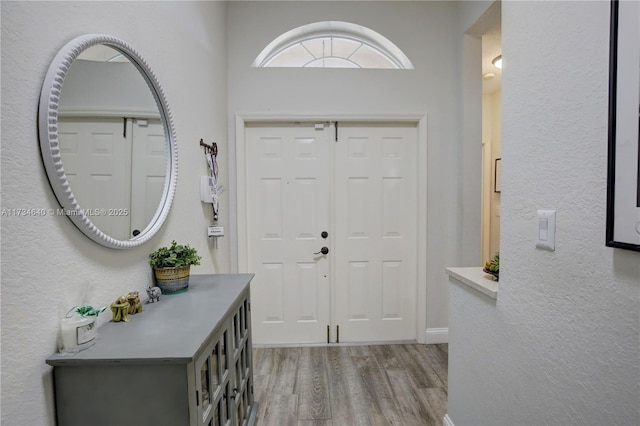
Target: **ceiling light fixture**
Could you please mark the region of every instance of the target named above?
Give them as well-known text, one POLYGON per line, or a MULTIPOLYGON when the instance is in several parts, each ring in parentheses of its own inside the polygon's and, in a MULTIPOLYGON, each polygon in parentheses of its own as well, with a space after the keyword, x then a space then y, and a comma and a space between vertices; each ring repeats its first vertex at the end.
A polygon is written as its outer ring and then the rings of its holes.
POLYGON ((492 63, 496 68, 501 69, 502 69, 502 55, 499 55, 492 60, 492 63))
POLYGON ((486 72, 488 73, 483 74, 482 78, 484 79, 482 80, 490 80, 494 78, 495 78, 495 73, 490 72, 486 72))

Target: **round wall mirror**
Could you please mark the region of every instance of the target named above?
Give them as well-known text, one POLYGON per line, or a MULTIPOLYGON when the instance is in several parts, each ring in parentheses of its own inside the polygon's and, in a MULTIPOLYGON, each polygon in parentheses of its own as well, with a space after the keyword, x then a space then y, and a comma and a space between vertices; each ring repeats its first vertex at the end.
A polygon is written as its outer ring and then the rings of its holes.
POLYGON ((61 206, 55 214, 67 216, 83 233, 96 242, 107 247, 120 249, 131 248, 145 243, 160 229, 168 214, 175 191, 177 175, 177 152, 175 132, 169 108, 163 91, 152 70, 136 51, 123 41, 111 36, 90 34, 76 38, 64 46, 51 63, 41 93, 38 124, 41 152, 46 171, 53 190, 61 206))

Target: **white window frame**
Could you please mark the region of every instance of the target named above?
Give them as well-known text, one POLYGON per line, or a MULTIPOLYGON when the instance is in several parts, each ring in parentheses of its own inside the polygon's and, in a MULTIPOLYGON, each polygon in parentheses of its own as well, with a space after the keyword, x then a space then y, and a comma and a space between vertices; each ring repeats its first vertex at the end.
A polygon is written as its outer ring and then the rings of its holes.
MULTIPOLYGON (((279 36, 267 45, 252 63, 252 67, 269 67, 271 62, 281 53, 294 46, 313 39, 324 38, 345 39, 358 42, 371 48, 391 63, 395 69, 414 69, 413 65, 407 56, 393 42, 370 28, 348 22, 338 21, 324 21, 304 25, 291 30, 279 36)), ((321 58, 315 58, 303 66, 315 61, 321 58)), ((370 67, 357 64, 360 68, 370 68, 370 67)), ((349 58, 339 58, 352 62, 349 58)), ((277 65, 281 67, 288 67, 285 65, 277 65)), ((291 65, 295 67, 300 67, 300 65, 291 65)), ((324 56, 328 58, 332 56, 324 56)))

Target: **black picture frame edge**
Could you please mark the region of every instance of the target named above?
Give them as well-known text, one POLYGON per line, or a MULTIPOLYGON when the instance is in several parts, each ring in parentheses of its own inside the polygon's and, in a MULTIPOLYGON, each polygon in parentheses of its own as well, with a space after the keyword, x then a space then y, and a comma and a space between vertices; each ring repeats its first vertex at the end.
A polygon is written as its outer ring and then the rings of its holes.
POLYGON ((618 26, 619 0, 611 0, 610 31, 609 78, 608 145, 607 184, 606 232, 606 246, 616 248, 636 251, 640 251, 640 245, 616 241, 614 238, 614 217, 615 211, 614 207, 615 197, 616 141, 616 115, 617 93, 618 26))
POLYGON ((494 193, 501 193, 501 187, 500 190, 497 190, 497 177, 498 165, 498 161, 501 161, 501 158, 496 158, 494 161, 494 193))
POLYGON ((615 154, 616 156, 615 143, 616 113, 617 92, 617 51, 618 11, 618 0, 611 0, 610 21, 609 84, 608 129, 608 140, 607 185, 606 231, 606 245, 614 248, 616 243, 613 236, 614 221, 615 181, 615 154))

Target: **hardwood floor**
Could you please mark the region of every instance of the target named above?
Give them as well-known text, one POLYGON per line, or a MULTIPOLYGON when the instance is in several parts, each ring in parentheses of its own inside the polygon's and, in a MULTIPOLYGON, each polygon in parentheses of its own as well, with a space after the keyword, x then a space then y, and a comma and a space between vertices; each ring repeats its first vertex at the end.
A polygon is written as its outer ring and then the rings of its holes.
POLYGON ((254 348, 254 395, 259 404, 257 426, 327 426, 442 425, 443 418, 446 413, 448 348, 446 344, 430 345, 404 344, 399 345, 343 346, 280 348, 254 348))

